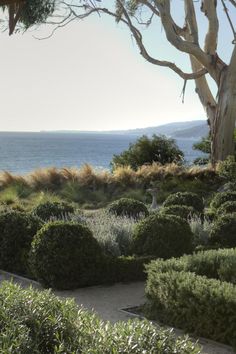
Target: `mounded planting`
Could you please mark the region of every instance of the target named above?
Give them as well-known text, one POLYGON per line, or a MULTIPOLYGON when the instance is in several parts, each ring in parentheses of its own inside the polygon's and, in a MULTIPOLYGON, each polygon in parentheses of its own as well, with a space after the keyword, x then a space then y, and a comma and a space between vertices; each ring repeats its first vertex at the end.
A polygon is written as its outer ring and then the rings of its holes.
POLYGON ((117 216, 125 216, 134 218, 138 218, 141 216, 148 216, 149 213, 147 208, 144 203, 141 202, 137 200, 129 198, 123 198, 111 203, 108 207, 108 212, 116 215, 117 216))
POLYGON ((174 205, 184 205, 190 207, 192 207, 196 212, 203 213, 204 207, 203 200, 197 194, 190 192, 179 192, 172 194, 167 198, 163 204, 164 207, 168 207, 174 205))
MULTIPOLYGON (((173 271, 181 271, 192 272, 198 275, 205 276, 207 277, 229 282, 236 284, 236 249, 220 249, 218 250, 213 250, 203 251, 196 253, 192 255, 187 255, 179 258, 175 258, 164 260, 159 259, 152 262, 152 267, 159 272, 163 273, 173 271)), ((148 270, 150 268, 147 266, 148 270)))
POLYGON ((192 251, 193 237, 189 224, 185 220, 173 215, 169 215, 153 214, 138 223, 134 230, 133 239, 133 248, 135 253, 139 255, 152 255, 156 257, 167 259, 173 257, 179 257, 185 253, 189 253, 192 251))
POLYGON ((40 218, 45 221, 48 221, 52 218, 61 218, 66 217, 70 214, 74 213, 74 211, 75 211, 73 206, 67 203, 63 202, 43 202, 45 203, 41 203, 35 207, 32 211, 32 213, 40 218))
POLYGON ((217 210, 216 215, 220 217, 223 215, 228 214, 236 213, 236 201, 230 201, 223 203, 217 210))
POLYGON ((28 274, 28 254, 30 250, 32 241, 34 236, 37 232, 42 226, 42 221, 37 217, 26 213, 15 211, 7 211, 0 214, 0 267, 4 270, 24 275, 28 274))
POLYGON ((65 222, 58 221, 46 224, 36 235, 32 243, 31 254, 31 266, 35 277, 47 287, 62 289, 69 289, 91 285, 95 283, 104 257, 101 249, 97 241, 93 236, 91 231, 85 226, 79 223, 65 222))
POLYGON ((236 201, 236 191, 233 191, 229 192, 225 192, 217 193, 212 200, 210 205, 212 209, 217 209, 223 204, 226 202, 231 201, 236 201))
POLYGON ((186 220, 192 215, 194 215, 194 209, 195 208, 184 205, 172 205, 165 207, 160 210, 161 214, 166 215, 175 215, 180 217, 186 220))
POLYGON ((228 214, 221 217, 219 217, 212 225, 212 227, 210 232, 209 241, 210 244, 215 245, 219 247, 236 247, 236 214, 228 214))
POLYGON ((154 353, 165 354, 200 354, 200 348, 185 338, 181 337, 177 338, 170 330, 164 330, 153 325, 149 322, 136 320, 123 323, 121 322, 115 325, 105 324, 95 315, 76 306, 72 299, 68 299, 64 300, 60 299, 48 291, 39 291, 31 289, 22 289, 16 285, 4 281, 0 289, 0 322, 1 326, 0 337, 0 352, 16 354, 20 353, 29 354, 33 353, 38 354, 72 353, 91 354, 108 354, 112 353, 117 354, 121 353, 128 354, 154 353))
POLYGON ((146 313, 151 318, 161 320, 169 325, 184 329, 190 333, 205 337, 234 346, 236 346, 236 338, 235 334, 236 322, 236 289, 235 285, 225 282, 196 275, 190 272, 178 272, 174 271, 160 272, 155 263, 151 263, 148 267, 148 276, 146 292, 149 301, 146 307, 146 313))

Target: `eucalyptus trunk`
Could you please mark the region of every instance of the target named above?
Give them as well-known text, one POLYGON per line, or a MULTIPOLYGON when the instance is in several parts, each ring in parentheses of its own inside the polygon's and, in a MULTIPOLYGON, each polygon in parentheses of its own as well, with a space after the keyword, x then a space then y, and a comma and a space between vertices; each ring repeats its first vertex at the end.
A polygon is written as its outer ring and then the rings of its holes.
POLYGON ((214 120, 213 120, 211 129, 212 135, 212 161, 213 163, 224 160, 230 155, 234 155, 235 151, 234 134, 235 125, 236 119, 236 49, 234 49, 230 65, 224 68, 222 72, 219 86, 218 97, 218 102, 217 102, 214 120))

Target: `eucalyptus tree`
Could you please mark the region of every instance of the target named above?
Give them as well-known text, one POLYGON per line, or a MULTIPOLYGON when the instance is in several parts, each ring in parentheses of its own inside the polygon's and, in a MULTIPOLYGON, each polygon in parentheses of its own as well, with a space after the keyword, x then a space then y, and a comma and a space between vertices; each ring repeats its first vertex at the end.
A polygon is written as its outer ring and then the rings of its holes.
MULTIPOLYGON (((173 71, 184 80, 184 89, 188 80, 195 80, 196 92, 205 110, 210 128, 211 136, 212 162, 223 160, 229 155, 234 155, 234 142, 233 138, 236 116, 236 36, 234 24, 229 9, 236 12, 236 0, 185 0, 179 1, 178 11, 184 11, 184 23, 179 25, 173 16, 173 2, 177 3, 177 0, 71 0, 67 2, 62 0, 62 5, 68 9, 62 25, 73 20, 83 19, 94 14, 107 15, 126 25, 131 33, 144 59, 154 65, 168 68, 173 71), (185 54, 190 58, 191 68, 190 72, 186 72, 172 61, 162 60, 150 54, 143 33, 144 27, 151 27, 155 30, 156 21, 160 21, 164 30, 167 42, 179 51, 185 54), (226 16, 232 36, 232 50, 231 57, 228 63, 224 62, 218 51, 218 39, 219 33, 222 29, 220 25, 221 16, 226 16), (204 36, 204 44, 200 43, 199 37, 204 29, 197 15, 199 9, 208 22, 208 27, 204 36), (218 92, 216 98, 209 83, 209 77, 216 83, 218 92), (224 11, 217 11, 217 7, 221 6, 224 11)), ((231 40, 228 36, 225 41, 231 40)))

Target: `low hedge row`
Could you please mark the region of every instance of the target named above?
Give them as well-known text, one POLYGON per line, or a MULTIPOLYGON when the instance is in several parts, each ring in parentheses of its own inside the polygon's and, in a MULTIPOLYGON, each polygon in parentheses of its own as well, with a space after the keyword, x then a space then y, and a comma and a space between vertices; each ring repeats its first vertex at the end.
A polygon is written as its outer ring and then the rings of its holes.
POLYGON ((111 257, 104 255, 100 246, 90 230, 85 226, 78 223, 57 221, 49 223, 43 226, 36 235, 33 240, 30 255, 31 268, 35 278, 45 286, 60 289, 69 289, 100 284, 124 281, 141 280, 145 279, 144 264, 149 262, 154 257, 142 257, 138 258, 132 257, 111 257))
POLYGON ((115 325, 105 324, 97 317, 93 314, 87 311, 80 309, 74 304, 73 300, 62 300, 47 291, 38 291, 31 289, 22 289, 17 285, 5 282, 0 289, 0 352, 15 354, 21 353, 28 354, 60 354, 64 353, 87 354, 117 354, 121 353, 126 354, 139 354, 143 353, 156 354, 200 354, 200 348, 185 338, 176 336, 170 331, 158 328, 147 321, 131 321, 124 323, 120 322, 115 325))
POLYGON ((191 255, 187 255, 180 258, 173 258, 165 261, 160 259, 154 261, 152 266, 159 272, 163 273, 173 271, 179 271, 192 272, 198 275, 205 276, 207 277, 229 282, 236 284, 236 249, 221 249, 217 250, 202 251, 191 255))
POLYGON ((150 318, 160 320, 172 326, 182 328, 191 333, 209 338, 229 345, 236 346, 236 287, 232 284, 225 282, 196 275, 190 272, 183 272, 170 271, 161 273, 155 263, 148 266, 148 277, 146 289, 146 294, 149 301, 145 309, 146 313, 150 318))
POLYGON ((14 273, 35 278, 45 286, 60 289, 69 289, 86 286, 100 284, 127 281, 145 280, 144 264, 149 262, 154 257, 109 257, 104 254, 99 244, 87 227, 78 223, 57 221, 45 224, 37 217, 30 214, 13 211, 0 213, 0 268, 14 273))

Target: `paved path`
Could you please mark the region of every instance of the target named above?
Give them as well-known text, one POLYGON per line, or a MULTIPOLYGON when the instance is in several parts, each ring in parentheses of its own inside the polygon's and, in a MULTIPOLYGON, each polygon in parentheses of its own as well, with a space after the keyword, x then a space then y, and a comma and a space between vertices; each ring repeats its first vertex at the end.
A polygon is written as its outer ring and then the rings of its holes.
MULTIPOLYGON (((129 318, 133 318, 134 316, 123 311, 121 309, 138 306, 145 302, 145 295, 144 290, 145 286, 145 282, 134 282, 136 283, 118 284, 107 286, 100 286, 83 288, 72 291, 55 291, 54 293, 59 296, 65 298, 74 298, 78 305, 83 305, 86 309, 93 310, 105 321, 116 322, 120 320, 126 320, 129 318)), ((200 338, 199 343, 203 346, 202 354, 231 354, 235 353, 232 349, 226 346, 207 340, 200 338)), ((8 273, 0 273, 0 282, 3 280, 10 280, 10 278, 24 287, 28 287, 31 283, 34 287, 41 288, 39 284, 35 282, 31 282, 23 278, 7 274, 8 273)), ((183 331, 175 330, 177 335, 183 335, 183 331)))
POLYGON ((114 323, 120 320, 126 320, 129 318, 134 317, 120 310, 123 309, 132 307, 137 306, 145 302, 144 286, 144 282, 134 282, 136 283, 122 284, 117 284, 109 286, 100 286, 84 288, 78 289, 74 291, 56 291, 55 293, 60 296, 74 298, 77 303, 82 305, 86 308, 90 310, 94 310, 103 320, 108 320, 114 323))

